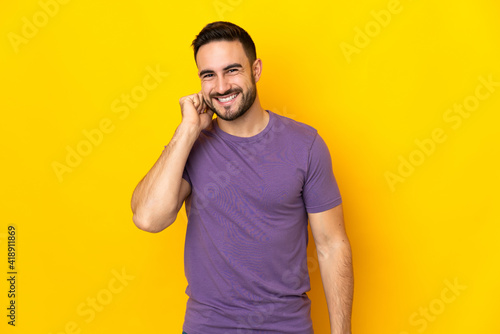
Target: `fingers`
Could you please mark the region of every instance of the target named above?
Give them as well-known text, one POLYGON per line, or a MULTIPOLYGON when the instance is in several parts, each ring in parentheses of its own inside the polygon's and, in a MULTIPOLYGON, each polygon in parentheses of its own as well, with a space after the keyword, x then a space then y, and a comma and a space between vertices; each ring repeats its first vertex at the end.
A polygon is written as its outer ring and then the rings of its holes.
POLYGON ((181 109, 185 111, 185 108, 189 108, 188 105, 189 105, 193 106, 197 113, 198 114, 202 114, 206 112, 207 108, 207 106, 203 98, 203 96, 200 92, 181 98, 180 101, 181 109))
POLYGON ((203 98, 203 96, 200 91, 200 93, 194 94, 193 102, 194 101, 196 101, 195 107, 199 115, 200 114, 205 112, 207 108, 205 102, 203 98))
POLYGON ((194 102, 191 96, 184 96, 186 97, 182 97, 179 101, 182 110, 184 110, 185 109, 187 105, 192 104, 190 105, 194 105, 194 102))
POLYGON ((200 104, 200 102, 199 98, 197 94, 193 94, 192 97, 193 104, 195 108, 198 108, 200 104))

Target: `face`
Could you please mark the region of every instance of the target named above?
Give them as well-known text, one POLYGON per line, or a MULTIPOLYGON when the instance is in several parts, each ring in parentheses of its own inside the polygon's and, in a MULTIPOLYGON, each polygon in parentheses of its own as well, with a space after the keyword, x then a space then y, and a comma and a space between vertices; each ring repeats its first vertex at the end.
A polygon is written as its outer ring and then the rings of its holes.
POLYGON ((203 97, 208 107, 219 117, 224 120, 229 121, 234 120, 243 115, 253 104, 256 98, 256 84, 260 75, 260 60, 256 60, 255 64, 250 64, 242 45, 239 41, 215 41, 204 45, 199 48, 196 59, 200 77, 203 97))

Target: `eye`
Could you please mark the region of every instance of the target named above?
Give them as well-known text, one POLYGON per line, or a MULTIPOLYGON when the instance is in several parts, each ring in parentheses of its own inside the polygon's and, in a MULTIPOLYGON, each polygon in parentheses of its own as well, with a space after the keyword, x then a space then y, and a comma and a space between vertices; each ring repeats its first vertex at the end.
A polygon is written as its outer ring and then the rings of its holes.
POLYGON ((230 69, 229 68, 228 73, 234 73, 238 71, 239 70, 235 68, 234 69, 230 69))
POLYGON ((213 74, 211 73, 206 73, 208 74, 204 74, 202 77, 202 79, 208 79, 213 77, 213 74))

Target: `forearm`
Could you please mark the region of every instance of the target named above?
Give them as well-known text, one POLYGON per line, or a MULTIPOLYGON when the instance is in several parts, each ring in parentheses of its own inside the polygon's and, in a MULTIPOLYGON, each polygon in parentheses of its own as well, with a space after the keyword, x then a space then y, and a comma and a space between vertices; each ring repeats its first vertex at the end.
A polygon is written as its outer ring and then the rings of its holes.
POLYGON ((321 274, 329 315, 331 331, 332 334, 351 334, 351 318, 353 295, 353 287, 354 285, 351 248, 347 238, 344 240, 340 241, 318 254, 321 274))
POLYGON ((179 209, 179 194, 182 176, 183 171, 190 151, 199 134, 195 128, 181 123, 177 128, 171 140, 154 165, 142 180, 138 184, 132 196, 131 206, 134 215, 133 220, 140 227, 147 230, 156 231, 162 230, 172 223, 176 216, 179 209))

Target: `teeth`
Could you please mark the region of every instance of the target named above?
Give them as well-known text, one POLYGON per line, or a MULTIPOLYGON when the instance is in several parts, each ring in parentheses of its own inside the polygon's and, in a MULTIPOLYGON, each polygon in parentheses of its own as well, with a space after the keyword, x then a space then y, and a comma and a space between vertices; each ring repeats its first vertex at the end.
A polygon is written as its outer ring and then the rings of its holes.
POLYGON ((234 94, 226 98, 216 98, 221 102, 227 102, 233 99, 238 95, 236 94, 234 94))

